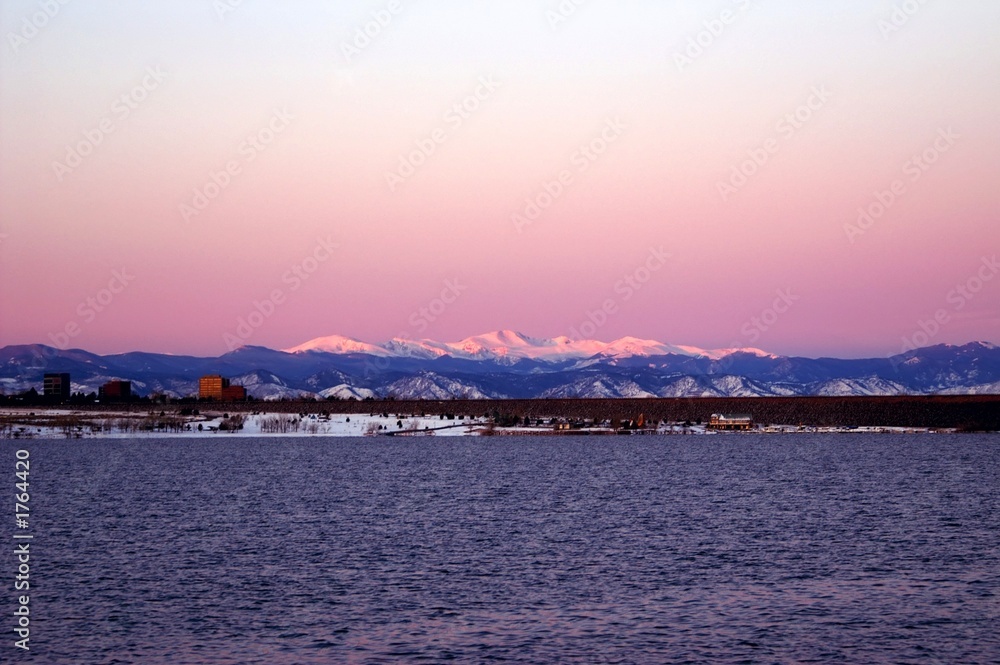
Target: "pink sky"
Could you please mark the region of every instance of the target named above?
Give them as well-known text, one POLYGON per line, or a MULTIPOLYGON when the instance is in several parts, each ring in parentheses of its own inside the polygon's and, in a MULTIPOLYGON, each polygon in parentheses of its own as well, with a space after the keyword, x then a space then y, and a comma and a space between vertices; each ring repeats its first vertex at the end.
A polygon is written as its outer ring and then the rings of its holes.
POLYGON ((994 36, 1000 5, 985 1, 926 5, 891 32, 884 27, 893 3, 849 1, 832 10, 771 1, 745 13, 737 1, 680 10, 649 1, 630 6, 586 5, 552 28, 544 6, 524 0, 486 8, 453 2, 408 4, 350 61, 342 48, 385 2, 346 11, 304 2, 293 13, 250 2, 219 18, 209 2, 134 8, 108 2, 64 5, 31 39, 16 40, 37 3, 5 2, 0 12, 5 39, 0 78, 0 345, 57 341, 71 329, 69 345, 99 352, 141 350, 214 355, 227 351, 225 339, 257 306, 271 313, 245 342, 282 349, 334 332, 376 342, 400 334, 450 340, 505 327, 539 337, 567 335, 610 299, 616 307, 594 336, 606 340, 628 335, 702 347, 757 346, 778 353, 851 357, 894 353, 942 309, 949 317, 929 343, 1000 342, 1000 278, 988 260, 1000 252, 1000 123, 1000 46, 994 36), (675 57, 728 7, 733 21, 686 65, 675 57), (545 210, 527 226, 511 220, 563 173, 566 183, 545 210), (403 182, 386 182, 403 157, 429 140, 435 149, 403 182), (847 228, 897 180, 895 200, 869 228, 847 228), (228 166, 220 192, 196 217, 183 212, 228 166), (55 165, 90 135, 101 140, 70 172, 55 165), (447 280, 458 280, 461 293, 430 321, 419 310, 437 311, 447 280), (753 153, 759 157, 745 183, 728 179, 753 153), (649 253, 661 247, 671 258, 646 274, 649 253), (794 304, 770 316, 779 290, 795 295, 794 304), (129 278, 120 293, 102 292, 122 270, 129 278), (936 161, 914 171, 911 158, 926 152, 936 161), (591 161, 579 149, 593 140, 603 152, 591 161), (637 290, 621 283, 649 276, 637 290))

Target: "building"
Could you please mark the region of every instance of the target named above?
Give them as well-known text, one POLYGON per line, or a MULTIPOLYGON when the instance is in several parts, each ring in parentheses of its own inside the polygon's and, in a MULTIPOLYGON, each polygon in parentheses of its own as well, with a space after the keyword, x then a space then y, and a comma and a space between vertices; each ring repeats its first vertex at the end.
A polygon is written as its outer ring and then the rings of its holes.
POLYGON ((70 373, 45 373, 43 381, 43 395, 68 399, 71 393, 70 384, 70 373))
POLYGON ((219 375, 208 375, 200 378, 199 383, 199 399, 213 399, 222 400, 222 392, 224 388, 229 387, 229 380, 219 375))
POLYGON ((246 399, 246 389, 238 385, 231 385, 229 380, 219 375, 207 375, 200 378, 199 383, 199 399, 212 399, 220 401, 237 401, 246 399))
POLYGON ((724 431, 747 431, 752 429, 754 424, 752 416, 748 414, 712 414, 708 428, 710 429, 724 431))
POLYGON ((237 385, 230 385, 222 389, 221 399, 224 401, 242 401, 246 399, 247 395, 245 387, 237 385))
POLYGON ((132 395, 132 387, 130 381, 117 380, 113 380, 106 383, 99 388, 99 397, 102 399, 129 399, 132 395))

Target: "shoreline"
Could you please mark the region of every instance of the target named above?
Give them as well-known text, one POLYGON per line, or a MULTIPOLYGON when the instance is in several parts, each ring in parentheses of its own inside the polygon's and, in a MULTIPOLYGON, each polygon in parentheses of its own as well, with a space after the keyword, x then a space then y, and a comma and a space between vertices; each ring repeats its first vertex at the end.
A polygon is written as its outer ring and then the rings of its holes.
POLYGON ((497 424, 493 418, 419 413, 389 412, 361 414, 292 414, 264 409, 248 414, 222 409, 199 410, 181 415, 176 412, 150 410, 144 413, 110 409, 98 412, 68 408, 2 408, 0 412, 0 439, 19 440, 46 439, 126 439, 239 437, 244 438, 370 438, 474 436, 478 437, 547 436, 571 437, 592 436, 728 436, 818 434, 955 434, 963 432, 955 428, 878 425, 872 426, 815 426, 784 424, 757 425, 750 430, 737 432, 716 431, 701 423, 660 421, 643 427, 617 422, 618 427, 606 423, 571 425, 555 415, 530 425, 497 424))
POLYGON ((818 427, 875 427, 952 428, 964 431, 1000 431, 1000 395, 971 396, 773 397, 688 397, 666 398, 441 400, 319 400, 222 402, 190 400, 138 401, 122 403, 68 403, 0 404, 0 415, 6 410, 46 412, 70 409, 95 417, 110 412, 138 415, 153 412, 179 416, 196 410, 249 415, 261 411, 276 413, 327 416, 340 414, 354 416, 383 413, 402 414, 423 414, 429 417, 495 418, 499 423, 517 419, 559 418, 571 421, 645 420, 659 422, 707 422, 713 413, 750 414, 756 423, 765 425, 784 424, 818 427))

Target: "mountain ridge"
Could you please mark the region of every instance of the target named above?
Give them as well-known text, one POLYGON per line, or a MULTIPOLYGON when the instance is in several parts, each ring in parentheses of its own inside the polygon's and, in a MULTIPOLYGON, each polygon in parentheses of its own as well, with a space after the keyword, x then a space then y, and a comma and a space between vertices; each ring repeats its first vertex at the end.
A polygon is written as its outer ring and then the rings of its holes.
POLYGON ((1000 394, 1000 347, 985 341, 958 346, 941 344, 886 358, 848 359, 782 356, 755 349, 706 350, 631 337, 611 341, 534 338, 514 331, 501 330, 451 343, 397 338, 378 345, 340 336, 322 337, 284 351, 248 345, 217 357, 178 356, 145 352, 99 355, 80 349, 62 350, 43 345, 13 345, 0 348, 0 392, 14 394, 41 387, 45 372, 70 372, 74 392, 92 393, 111 379, 131 380, 138 395, 160 393, 184 398, 197 392, 197 379, 204 374, 221 374, 244 386, 257 399, 310 398, 362 399, 383 397, 436 399, 449 398, 544 398, 801 396, 1000 394))
POLYGON ((517 331, 504 329, 469 337, 455 342, 444 342, 428 339, 415 340, 396 337, 381 344, 365 342, 354 338, 336 335, 315 338, 304 343, 284 350, 288 353, 323 352, 332 353, 361 353, 381 357, 440 357, 447 355, 458 358, 475 359, 527 359, 547 361, 558 361, 571 358, 582 359, 601 355, 613 357, 680 355, 718 359, 734 353, 744 352, 766 357, 778 357, 765 351, 751 347, 708 350, 693 346, 667 344, 658 341, 628 336, 609 342, 589 339, 579 340, 563 336, 552 338, 534 338, 517 331))

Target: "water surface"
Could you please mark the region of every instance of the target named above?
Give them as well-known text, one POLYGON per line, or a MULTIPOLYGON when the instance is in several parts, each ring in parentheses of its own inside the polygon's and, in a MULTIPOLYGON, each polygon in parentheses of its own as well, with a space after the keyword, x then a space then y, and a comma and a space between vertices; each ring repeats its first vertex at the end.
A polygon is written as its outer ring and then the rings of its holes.
MULTIPOLYGON (((301 663, 356 662, 804 662, 983 663, 1000 661, 1000 481, 1000 436, 892 435, 708 436, 704 437, 470 438, 109 440, 2 442, 11 471, 16 447, 28 447, 32 456, 32 651, 26 658, 5 642, 2 660, 47 663, 301 663)), ((7 553, 4 571, 16 565, 7 553)), ((12 591, 1 602, 12 609, 12 591)))

